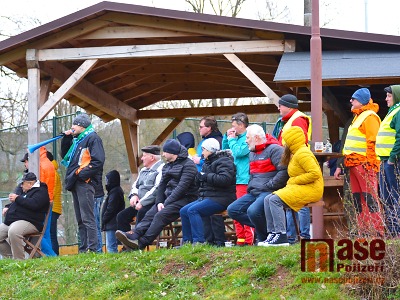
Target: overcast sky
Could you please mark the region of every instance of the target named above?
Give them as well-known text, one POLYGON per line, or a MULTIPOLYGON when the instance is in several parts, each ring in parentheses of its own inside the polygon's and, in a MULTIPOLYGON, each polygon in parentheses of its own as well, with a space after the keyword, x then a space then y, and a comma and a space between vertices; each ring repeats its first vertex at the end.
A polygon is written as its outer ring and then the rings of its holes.
MULTIPOLYGON (((369 32, 396 35, 400 35, 400 19, 398 15, 400 12, 400 0, 320 0, 321 13, 321 25, 326 22, 330 21, 326 27, 354 31, 366 31, 366 26, 369 32), (367 3, 367 16, 368 24, 366 25, 365 18, 365 3, 367 3), (325 1, 329 6, 324 5, 325 1)), ((0 16, 10 16, 18 19, 35 18, 39 20, 43 24, 64 16, 102 1, 93 0, 12 0, 10 1, 2 1, 0 16)), ((190 7, 186 4, 184 0, 120 0, 114 2, 119 2, 156 7, 190 11, 190 7)), ((289 10, 289 15, 290 23, 301 25, 303 24, 303 0, 276 0, 280 5, 286 4, 289 10)), ((265 0, 247 0, 244 5, 239 17, 253 19, 259 19, 258 13, 263 11, 265 0)))

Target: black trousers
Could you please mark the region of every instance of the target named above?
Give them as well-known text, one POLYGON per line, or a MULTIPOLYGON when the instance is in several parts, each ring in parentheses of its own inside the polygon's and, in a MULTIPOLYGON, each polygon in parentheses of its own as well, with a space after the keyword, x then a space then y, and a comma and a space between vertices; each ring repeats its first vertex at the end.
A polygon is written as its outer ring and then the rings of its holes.
POLYGON ((148 206, 143 206, 139 211, 134 208, 130 206, 119 212, 117 216, 117 224, 118 230, 120 230, 126 232, 131 230, 131 226, 130 224, 135 216, 136 218, 136 226, 138 225, 140 221, 144 218, 145 214, 151 209, 153 205, 146 205, 148 206))

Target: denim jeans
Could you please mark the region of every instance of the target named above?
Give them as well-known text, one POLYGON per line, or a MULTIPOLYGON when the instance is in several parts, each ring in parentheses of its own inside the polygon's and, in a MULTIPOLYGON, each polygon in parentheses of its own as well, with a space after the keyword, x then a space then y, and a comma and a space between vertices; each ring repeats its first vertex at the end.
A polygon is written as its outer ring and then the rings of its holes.
POLYGON ((115 235, 115 230, 108 230, 110 231, 105 231, 106 235, 106 244, 107 252, 110 253, 116 253, 118 252, 117 239, 115 235))
POLYGON ((59 255, 59 246, 57 233, 57 223, 58 219, 60 216, 60 214, 53 212, 52 213, 50 227, 50 235, 52 247, 53 251, 58 255, 59 255))
MULTIPOLYGON (((310 221, 311 221, 309 208, 305 207, 304 207, 295 213, 296 217, 296 222, 300 223, 299 224, 300 236, 305 239, 310 239, 310 221)), ((293 243, 296 242, 297 238, 297 234, 291 211, 287 209, 286 214, 287 230, 287 234, 289 243, 293 243)))
POLYGON ((98 233, 94 211, 95 206, 94 195, 94 187, 91 185, 81 181, 77 181, 73 187, 71 191, 73 197, 73 201, 76 219, 77 219, 79 236, 80 239, 79 252, 84 252, 88 251, 96 252, 98 248, 98 233))
POLYGON ((288 207, 276 194, 271 194, 264 198, 264 208, 265 214, 267 221, 267 231, 275 233, 282 233, 286 232, 286 226, 285 213, 284 208, 288 207))
POLYGON ((180 209, 180 213, 182 224, 182 228, 183 242, 201 243, 205 243, 204 230, 204 226, 202 218, 208 216, 224 211, 226 207, 216 202, 211 199, 205 198, 207 199, 199 199, 193 202, 186 205, 180 209))
POLYGON ((389 233, 392 237, 396 237, 400 235, 400 213, 399 200, 400 196, 399 189, 399 184, 398 180, 400 171, 400 165, 398 162, 395 164, 388 164, 387 159, 381 162, 379 177, 380 196, 382 200, 383 208, 385 212, 385 222, 389 233))
POLYGON ((250 226, 255 228, 256 232, 257 240, 262 241, 266 240, 267 236, 267 227, 265 214, 264 209, 264 198, 270 194, 269 192, 263 192, 256 196, 250 194, 246 194, 229 205, 227 209, 229 216, 233 219, 239 222, 244 225, 250 226))
POLYGON ((96 253, 97 252, 101 253, 103 244, 101 230, 101 223, 100 219, 101 213, 101 207, 103 202, 104 196, 100 196, 102 197, 98 197, 94 198, 94 211, 96 223, 97 231, 98 244, 96 253))
POLYGON ((52 212, 50 212, 50 215, 48 221, 48 225, 46 228, 46 229, 45 233, 41 242, 41 249, 43 253, 47 256, 56 256, 56 254, 53 250, 52 245, 50 234, 50 225, 52 221, 52 212))

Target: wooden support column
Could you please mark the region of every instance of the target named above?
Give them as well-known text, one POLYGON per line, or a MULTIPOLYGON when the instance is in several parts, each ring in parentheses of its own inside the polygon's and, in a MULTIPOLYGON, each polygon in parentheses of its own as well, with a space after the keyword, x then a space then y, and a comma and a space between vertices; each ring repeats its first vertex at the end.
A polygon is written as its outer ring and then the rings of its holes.
POLYGON ((277 106, 280 97, 266 84, 242 61, 234 54, 224 54, 225 57, 241 72, 266 96, 277 106))
POLYGON ((157 145, 161 145, 173 131, 184 119, 184 117, 180 117, 172 120, 172 121, 162 133, 154 140, 152 144, 157 145))
MULTIPOLYGON (((28 71, 28 145, 32 145, 39 142, 40 124, 38 121, 38 113, 40 98, 40 73, 39 64, 37 58, 37 51, 34 49, 28 49, 26 55, 26 59, 28 71)), ((39 151, 35 151, 35 152, 29 155, 29 171, 35 173, 40 180, 39 163, 39 151)))
POLYGON ((121 123, 122 130, 125 142, 128 158, 130 169, 132 179, 135 180, 138 175, 138 144, 139 146, 138 139, 138 125, 133 123, 128 120, 124 119, 120 119, 121 123))

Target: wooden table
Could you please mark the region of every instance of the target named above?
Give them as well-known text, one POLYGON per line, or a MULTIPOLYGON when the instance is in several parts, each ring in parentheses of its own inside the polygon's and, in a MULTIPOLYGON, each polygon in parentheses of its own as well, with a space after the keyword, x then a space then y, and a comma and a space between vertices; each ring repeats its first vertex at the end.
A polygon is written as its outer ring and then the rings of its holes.
MULTIPOLYGON (((331 176, 324 176, 324 191, 322 200, 324 201, 325 205, 324 207, 312 207, 313 238, 334 238, 338 236, 339 232, 343 228, 344 218, 344 209, 338 191, 341 192, 343 188, 343 179, 338 180, 331 176)), ((343 153, 334 152, 330 153, 322 152, 313 152, 318 161, 322 172, 323 170, 323 163, 332 158, 339 158, 343 156, 343 153)))

